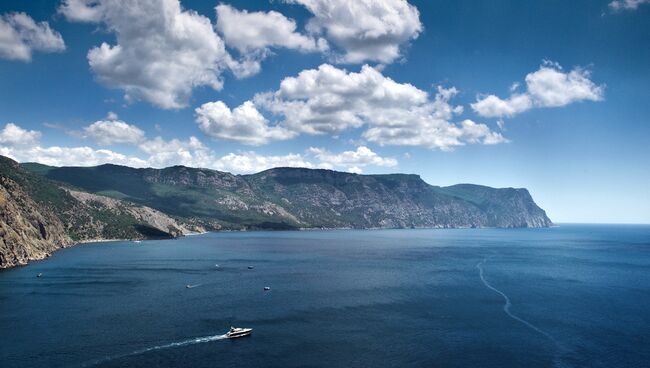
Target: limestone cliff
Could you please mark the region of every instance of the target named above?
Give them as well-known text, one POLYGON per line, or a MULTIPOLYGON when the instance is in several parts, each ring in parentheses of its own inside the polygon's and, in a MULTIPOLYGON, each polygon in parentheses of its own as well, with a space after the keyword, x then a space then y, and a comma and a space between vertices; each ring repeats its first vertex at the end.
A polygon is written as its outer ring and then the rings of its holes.
POLYGON ((159 211, 133 203, 68 188, 25 170, 15 162, 0 156, 0 269, 24 264, 31 260, 42 259, 58 249, 78 242, 111 239, 139 239, 176 237, 195 231, 203 231, 200 227, 187 225, 159 211))

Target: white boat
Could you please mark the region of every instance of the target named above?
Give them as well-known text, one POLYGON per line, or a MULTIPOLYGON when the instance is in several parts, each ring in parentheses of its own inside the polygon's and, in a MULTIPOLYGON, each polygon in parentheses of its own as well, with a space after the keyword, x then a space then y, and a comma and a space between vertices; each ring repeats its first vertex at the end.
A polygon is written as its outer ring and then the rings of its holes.
POLYGON ((266 291, 270 291, 271 288, 269 286, 265 286, 264 289, 266 291))
POLYGON ((249 336, 252 332, 252 328, 236 328, 231 326, 230 330, 226 333, 226 337, 229 338, 236 338, 240 337, 249 336))

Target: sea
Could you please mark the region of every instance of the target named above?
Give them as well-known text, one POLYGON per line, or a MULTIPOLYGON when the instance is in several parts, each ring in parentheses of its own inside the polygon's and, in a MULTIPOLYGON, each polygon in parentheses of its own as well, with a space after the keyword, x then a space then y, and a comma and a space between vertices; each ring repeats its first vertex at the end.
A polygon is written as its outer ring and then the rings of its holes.
POLYGON ((59 251, 48 259, 0 272, 0 367, 490 367, 650 367, 650 225, 590 225, 564 224, 550 228, 532 229, 441 229, 217 232, 169 240, 125 241, 85 244, 59 251), (253 328, 251 336, 227 340, 224 335, 231 326, 253 328))

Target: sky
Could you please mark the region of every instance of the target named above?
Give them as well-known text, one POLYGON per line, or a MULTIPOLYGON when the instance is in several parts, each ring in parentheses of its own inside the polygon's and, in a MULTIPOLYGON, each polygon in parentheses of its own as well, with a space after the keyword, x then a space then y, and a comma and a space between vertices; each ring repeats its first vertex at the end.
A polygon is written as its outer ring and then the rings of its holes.
POLYGON ((239 1, 182 0, 5 0, 0 3, 0 153, 22 162, 37 162, 57 166, 87 166, 110 163, 139 167, 193 166, 244 174, 279 166, 321 168, 367 174, 415 173, 434 186, 471 183, 500 187, 525 187, 554 222, 650 223, 650 0, 495 1, 309 0, 239 1))

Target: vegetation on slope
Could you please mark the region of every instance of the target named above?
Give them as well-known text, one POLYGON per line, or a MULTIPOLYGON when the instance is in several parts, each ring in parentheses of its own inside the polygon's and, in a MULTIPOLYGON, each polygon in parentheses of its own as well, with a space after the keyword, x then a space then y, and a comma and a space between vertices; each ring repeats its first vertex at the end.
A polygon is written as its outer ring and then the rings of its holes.
POLYGON ((427 184, 417 175, 394 174, 386 175, 360 175, 333 171, 292 168, 275 168, 251 175, 238 175, 212 170, 176 166, 164 169, 137 169, 114 165, 103 165, 94 167, 35 168, 49 179, 64 182, 87 191, 146 205, 172 215, 190 219, 213 229, 269 228, 280 229, 325 227, 382 228, 411 227, 530 227, 547 226, 551 224, 543 211, 534 202, 525 189, 497 189, 474 185, 461 185, 449 187, 437 187, 427 184))

